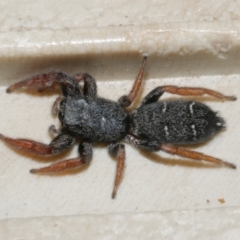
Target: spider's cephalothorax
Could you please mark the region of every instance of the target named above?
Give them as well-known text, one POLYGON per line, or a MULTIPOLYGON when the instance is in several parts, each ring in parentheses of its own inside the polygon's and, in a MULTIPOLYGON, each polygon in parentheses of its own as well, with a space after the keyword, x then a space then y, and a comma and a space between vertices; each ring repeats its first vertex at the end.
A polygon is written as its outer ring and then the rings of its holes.
POLYGON ((72 159, 64 160, 43 168, 30 170, 31 173, 53 173, 72 168, 79 167, 89 162, 92 157, 92 143, 97 142, 107 142, 109 145, 108 150, 110 154, 117 157, 117 168, 112 196, 114 198, 123 173, 125 158, 125 146, 117 141, 126 140, 136 147, 147 150, 154 151, 164 151, 168 153, 197 160, 203 160, 227 166, 233 168, 237 168, 234 164, 197 152, 178 147, 175 145, 193 144, 205 141, 212 137, 216 133, 224 127, 224 120, 220 117, 206 105, 199 102, 182 100, 157 102, 164 92, 181 95, 190 96, 190 95, 197 96, 205 94, 221 99, 236 100, 234 96, 226 96, 214 91, 204 88, 196 88, 169 86, 164 86, 158 87, 153 90, 144 98, 140 107, 128 114, 124 108, 130 106, 136 97, 141 85, 146 61, 147 57, 143 57, 142 65, 129 95, 121 97, 117 103, 97 96, 97 88, 95 80, 88 74, 83 74, 79 73, 72 77, 60 72, 52 72, 35 76, 10 86, 6 92, 11 92, 23 87, 42 89, 49 87, 57 83, 61 85, 62 91, 62 96, 58 97, 54 103, 52 110, 53 114, 58 116, 63 128, 58 130, 51 126, 50 131, 58 135, 49 144, 45 144, 26 139, 13 139, 0 134, 0 138, 6 143, 20 150, 28 151, 38 155, 50 155, 57 154, 65 150, 74 144, 76 138, 80 137, 82 140, 79 146, 79 157, 72 159), (77 83, 84 80, 83 90, 77 83))
POLYGON ((86 139, 91 139, 92 142, 114 142, 119 140, 125 137, 128 131, 128 114, 115 102, 110 101, 102 98, 93 97, 89 98, 83 97, 74 97, 70 96, 65 99, 63 105, 62 103, 61 111, 59 114, 62 125, 71 132, 77 135, 86 139))

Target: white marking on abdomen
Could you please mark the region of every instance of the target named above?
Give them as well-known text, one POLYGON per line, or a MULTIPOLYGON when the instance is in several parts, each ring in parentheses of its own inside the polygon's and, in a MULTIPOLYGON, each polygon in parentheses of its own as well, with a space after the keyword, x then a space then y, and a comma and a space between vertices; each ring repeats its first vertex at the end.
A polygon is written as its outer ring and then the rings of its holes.
POLYGON ((166 126, 164 126, 164 129, 166 136, 169 136, 168 127, 166 126))
POLYGON ((193 131, 193 135, 196 136, 197 134, 195 127, 195 125, 191 125, 191 127, 193 131))
POLYGON ((167 108, 167 103, 165 102, 164 101, 163 106, 162 112, 165 113, 167 108))
POLYGON ((193 101, 189 106, 190 112, 192 116, 194 112, 193 110, 193 107, 195 104, 193 101))
POLYGON ((103 116, 101 119, 101 126, 103 129, 106 123, 106 120, 103 116))

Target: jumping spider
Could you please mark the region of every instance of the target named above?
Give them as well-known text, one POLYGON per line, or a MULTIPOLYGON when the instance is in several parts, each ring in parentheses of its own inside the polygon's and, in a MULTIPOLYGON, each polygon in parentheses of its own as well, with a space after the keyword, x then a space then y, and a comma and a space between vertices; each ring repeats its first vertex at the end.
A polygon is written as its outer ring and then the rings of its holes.
POLYGON ((48 144, 45 144, 26 139, 13 139, 0 134, 0 139, 11 146, 21 150, 30 152, 39 155, 54 155, 64 151, 74 144, 76 138, 81 137, 82 141, 79 146, 79 157, 58 162, 46 167, 30 170, 31 173, 53 173, 72 168, 80 167, 88 163, 92 157, 92 144, 95 142, 105 142, 109 144, 108 150, 111 155, 116 156, 117 160, 117 166, 113 191, 112 198, 115 198, 118 186, 120 182, 124 168, 125 156, 125 145, 117 142, 124 139, 131 143, 134 146, 141 149, 152 151, 163 151, 171 154, 196 160, 202 160, 214 163, 221 164, 234 169, 237 167, 233 164, 195 151, 185 149, 176 145, 183 145, 194 144, 206 141, 224 127, 224 120, 203 103, 183 100, 167 101, 158 102, 158 99, 166 92, 173 94, 188 96, 198 96, 206 94, 219 99, 236 100, 234 96, 226 96, 218 92, 205 88, 179 87, 170 85, 158 87, 151 91, 143 100, 139 108, 129 113, 123 109, 129 106, 135 99, 141 86, 145 64, 148 57, 144 57, 138 74, 129 95, 121 97, 117 103, 97 96, 97 88, 95 79, 86 73, 82 74, 80 73, 72 77, 61 72, 52 72, 35 76, 17 83, 9 87, 6 91, 9 93, 21 88, 34 88, 41 89, 48 88, 56 84, 60 84, 62 91, 62 96, 58 97, 54 103, 52 113, 57 115, 63 127, 57 131, 53 126, 49 129, 58 135, 48 144), (85 82, 82 90, 78 83, 81 81, 85 82))

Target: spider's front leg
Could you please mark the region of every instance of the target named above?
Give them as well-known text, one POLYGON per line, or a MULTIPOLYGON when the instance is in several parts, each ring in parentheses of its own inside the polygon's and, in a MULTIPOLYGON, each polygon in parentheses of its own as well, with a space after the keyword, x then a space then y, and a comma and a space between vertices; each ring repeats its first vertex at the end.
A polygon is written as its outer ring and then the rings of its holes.
POLYGON ((92 143, 88 142, 89 141, 85 141, 79 144, 79 152, 80 156, 78 158, 74 158, 60 161, 49 166, 37 169, 31 169, 30 172, 33 173, 55 173, 66 170, 73 169, 79 167, 80 167, 86 164, 91 160, 92 156, 92 143))
POLYGON ((74 144, 75 140, 76 139, 72 136, 66 133, 61 133, 52 140, 50 144, 45 144, 37 142, 32 140, 24 139, 15 139, 7 137, 1 134, 0 135, 0 139, 8 145, 18 150, 32 153, 36 155, 53 155, 58 154, 64 151, 74 144))
MULTIPOLYGON (((4 142, 12 147, 16 148, 16 149, 32 153, 38 155, 54 155, 62 152, 72 146, 75 141, 74 137, 64 133, 62 133, 52 140, 50 144, 45 144, 26 139, 14 139, 6 137, 7 136, 0 135, 0 139, 4 141, 4 142)), ((79 149, 80 157, 71 159, 64 160, 53 164, 49 166, 37 169, 30 170, 31 173, 53 173, 61 171, 68 169, 79 167, 89 162, 92 156, 92 144, 86 141, 79 144, 79 149)))
POLYGON ((52 87, 55 84, 60 84, 62 87, 62 91, 64 96, 80 94, 81 96, 81 92, 77 81, 66 74, 61 72, 48 72, 50 73, 46 73, 30 77, 30 78, 24 80, 12 85, 7 89, 7 93, 10 93, 21 88, 36 89, 44 89, 52 87))
POLYGON ((188 150, 181 147, 177 147, 169 144, 159 144, 158 142, 154 141, 150 141, 139 139, 131 135, 126 135, 126 140, 136 147, 145 150, 154 151, 158 151, 160 150, 170 154, 188 158, 194 160, 200 161, 201 160, 206 161, 211 163, 215 163, 221 165, 232 168, 232 169, 236 169, 236 165, 222 160, 220 159, 209 156, 196 151, 188 150))

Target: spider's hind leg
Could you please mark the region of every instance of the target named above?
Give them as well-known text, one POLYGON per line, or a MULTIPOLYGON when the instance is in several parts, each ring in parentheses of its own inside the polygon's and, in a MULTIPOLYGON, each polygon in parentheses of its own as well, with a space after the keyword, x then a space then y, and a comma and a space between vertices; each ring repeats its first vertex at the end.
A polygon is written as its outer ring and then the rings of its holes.
POLYGON ((159 144, 158 142, 154 141, 150 141, 139 139, 131 135, 126 135, 126 140, 128 141, 134 146, 141 149, 145 150, 154 151, 158 151, 160 150, 170 154, 188 158, 194 160, 200 161, 202 160, 207 162, 214 163, 235 169, 236 169, 236 165, 222 160, 217 158, 212 157, 198 152, 178 147, 168 144, 159 144))
POLYGON ((159 145, 159 150, 161 150, 167 153, 171 153, 170 154, 188 158, 193 160, 202 161, 200 160, 206 161, 211 163, 215 163, 221 165, 232 168, 232 169, 236 169, 236 165, 232 163, 224 161, 220 159, 209 156, 202 153, 186 149, 179 147, 173 146, 169 144, 163 144, 159 145))
POLYGON ((206 88, 188 87, 179 87, 171 85, 167 85, 163 86, 157 87, 147 94, 143 100, 141 105, 149 104, 157 101, 165 92, 178 95, 185 96, 200 96, 205 94, 219 99, 228 100, 233 101, 237 99, 235 98, 237 97, 224 95, 216 91, 211 90, 206 88))

